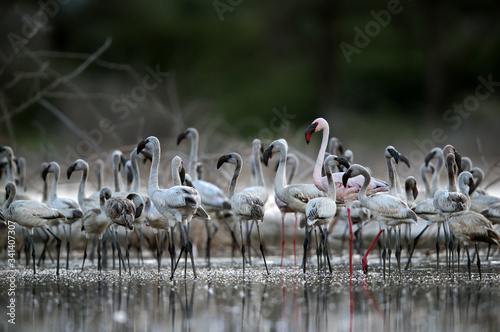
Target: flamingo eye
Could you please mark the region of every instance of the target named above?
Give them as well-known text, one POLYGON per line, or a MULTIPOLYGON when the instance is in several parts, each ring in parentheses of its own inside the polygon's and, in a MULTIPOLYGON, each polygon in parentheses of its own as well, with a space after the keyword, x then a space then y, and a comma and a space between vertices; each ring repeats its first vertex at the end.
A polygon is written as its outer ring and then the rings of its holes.
POLYGON ((315 125, 319 125, 319 123, 317 122, 315 122, 315 125))

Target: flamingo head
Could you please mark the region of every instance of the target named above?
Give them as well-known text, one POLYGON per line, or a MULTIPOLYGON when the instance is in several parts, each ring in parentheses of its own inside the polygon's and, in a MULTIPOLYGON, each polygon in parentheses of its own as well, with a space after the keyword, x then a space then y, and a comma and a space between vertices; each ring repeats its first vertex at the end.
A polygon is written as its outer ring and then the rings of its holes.
POLYGON ((152 156, 151 152, 155 149, 153 149, 154 145, 159 146, 159 142, 158 138, 154 136, 151 136, 139 142, 137 146, 137 154, 143 153, 142 154, 147 160, 150 156, 152 160, 152 156))
POLYGON ((89 169, 88 163, 82 159, 77 159, 73 164, 68 167, 67 172, 67 177, 69 181, 70 177, 74 171, 80 171, 88 172, 88 167, 89 169))
POLYGON ((135 193, 130 193, 126 198, 134 203, 135 208, 136 208, 134 217, 138 219, 141 215, 145 204, 143 199, 142 196, 139 195, 135 193))
POLYGON ((317 118, 306 128, 305 132, 305 136, 307 144, 309 144, 312 134, 316 132, 320 131, 326 128, 328 128, 328 124, 326 120, 323 118, 317 118))
POLYGON ((407 157, 401 154, 392 146, 388 146, 385 150, 385 157, 389 159, 392 157, 397 162, 395 163, 399 163, 400 159, 402 161, 410 168, 410 166, 409 161, 407 157))
POLYGON ((219 169, 225 162, 236 165, 240 164, 241 166, 241 156, 237 153, 229 153, 231 154, 227 154, 220 157, 217 163, 217 169, 219 169))
POLYGON ((193 139, 197 139, 198 135, 198 131, 194 128, 188 128, 186 131, 180 134, 179 135, 177 139, 177 145, 179 145, 181 141, 185 139, 186 138, 193 139))

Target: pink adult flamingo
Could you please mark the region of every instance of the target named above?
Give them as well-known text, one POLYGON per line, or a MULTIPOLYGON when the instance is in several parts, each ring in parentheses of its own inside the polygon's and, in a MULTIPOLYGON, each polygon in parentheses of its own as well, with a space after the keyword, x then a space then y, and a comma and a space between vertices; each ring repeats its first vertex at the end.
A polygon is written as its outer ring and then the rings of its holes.
MULTIPOLYGON (((357 176, 348 179, 346 186, 342 186, 342 179, 344 172, 332 173, 336 188, 336 200, 342 202, 346 202, 349 223, 350 261, 350 272, 352 276, 352 253, 353 239, 352 222, 350 214, 350 202, 358 199, 358 194, 364 183, 364 179, 363 176, 357 176)), ((326 176, 322 176, 321 171, 323 164, 325 154, 329 139, 329 123, 322 117, 316 119, 306 128, 305 133, 306 142, 309 144, 312 134, 316 132, 323 131, 322 143, 321 144, 313 172, 313 181, 317 188, 325 192, 328 192, 328 181, 326 176)), ((388 191, 388 185, 383 181, 372 178, 370 178, 366 191, 367 195, 370 195, 379 192, 384 192, 388 191)))

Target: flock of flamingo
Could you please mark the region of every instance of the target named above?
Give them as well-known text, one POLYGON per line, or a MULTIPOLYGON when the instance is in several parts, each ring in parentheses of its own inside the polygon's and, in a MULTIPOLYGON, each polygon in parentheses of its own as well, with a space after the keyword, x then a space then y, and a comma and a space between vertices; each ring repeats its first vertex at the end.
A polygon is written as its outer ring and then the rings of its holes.
MULTIPOLYGON (((42 202, 31 199, 23 192, 25 168, 23 158, 15 158, 12 149, 7 146, 0 147, 0 156, 5 174, 5 195, 0 195, 2 206, 0 217, 5 223, 14 222, 24 229, 24 248, 27 264, 31 253, 34 274, 36 274, 34 229, 39 229, 45 236, 43 251, 40 258, 50 252, 49 235, 56 241, 57 260, 56 275, 60 269, 60 253, 62 242, 57 233, 61 224, 66 238, 66 268, 69 268, 71 225, 81 221, 80 230, 87 236, 81 271, 86 261, 89 238, 97 236, 98 272, 102 272, 102 262, 107 253, 106 239, 111 236, 112 247, 117 249, 120 275, 122 267, 127 270, 120 246, 118 232, 120 227, 137 234, 139 251, 143 225, 151 228, 155 236, 158 273, 161 273, 162 245, 167 239, 171 262, 170 278, 173 278, 183 253, 185 260, 185 274, 189 255, 194 276, 197 276, 190 231, 191 220, 196 217, 204 220, 207 232, 207 257, 210 263, 210 248, 216 222, 224 224, 230 232, 234 248, 237 244, 236 234, 225 216, 232 215, 239 221, 243 274, 251 256, 245 253, 251 249, 250 234, 254 224, 257 228, 263 262, 269 275, 260 227, 264 220, 265 205, 269 198, 269 191, 265 184, 261 162, 266 165, 273 156, 280 155, 274 183, 275 203, 281 212, 283 233, 281 263, 282 268, 285 242, 285 214, 295 213, 294 238, 293 245, 296 258, 296 233, 298 226, 305 229, 304 250, 302 268, 305 274, 312 229, 315 230, 318 271, 327 266, 332 271, 328 246, 328 229, 334 220, 343 219, 349 223, 349 270, 352 281, 353 223, 359 226, 358 238, 361 246, 361 230, 364 223, 378 221, 380 230, 362 258, 363 273, 368 273, 367 257, 380 235, 384 234, 383 269, 385 278, 386 256, 391 257, 390 235, 394 231, 396 260, 401 271, 402 229, 407 238, 412 226, 422 221, 428 225, 408 245, 408 260, 405 269, 410 267, 413 253, 422 234, 433 224, 437 224, 436 253, 439 270, 440 231, 443 227, 447 267, 453 271, 455 250, 460 265, 460 250, 462 243, 466 250, 469 278, 471 278, 471 260, 467 244, 473 243, 476 251, 475 257, 480 277, 481 271, 478 243, 483 242, 499 246, 500 235, 492 225, 500 222, 500 197, 493 196, 478 188, 484 176, 480 168, 473 167, 470 159, 460 155, 452 145, 432 149, 419 167, 426 195, 419 194, 416 178, 409 176, 402 186, 395 166, 401 161, 409 166, 408 159, 392 146, 386 147, 387 181, 371 177, 369 169, 358 164, 352 164, 352 151, 344 150, 336 138, 329 138, 329 124, 324 118, 317 118, 305 129, 305 140, 309 144, 314 133, 322 131, 322 141, 313 172, 313 184, 290 184, 299 159, 292 153, 288 153, 288 145, 285 139, 276 139, 265 150, 261 140, 255 139, 252 146, 250 187, 234 192, 243 166, 242 156, 235 152, 222 155, 217 161, 217 170, 225 164, 234 165, 234 172, 226 194, 217 186, 201 179, 198 157, 198 131, 191 127, 178 136, 177 145, 187 138, 191 144, 187 174, 179 155, 171 160, 172 187, 160 189, 159 180, 161 149, 158 138, 151 136, 139 142, 127 162, 119 150, 112 153, 116 188, 98 185, 99 191, 87 196, 86 189, 89 167, 86 161, 78 158, 67 170, 68 180, 75 171, 82 171, 77 200, 58 197, 57 191, 61 168, 56 162, 42 163, 42 175, 44 186, 42 202), (138 164, 138 158, 151 160, 147 194, 142 194, 138 164), (122 162, 126 168, 130 185, 127 190, 121 191, 118 172, 122 162), (439 176, 443 165, 447 176, 447 186, 439 189, 439 176), (180 254, 175 249, 176 230, 181 240, 180 254), (47 175, 54 174, 49 191, 47 175), (246 224, 246 247, 243 232, 243 224, 246 224), (287 164, 293 169, 287 173, 287 164)), ((129 274, 131 272, 127 237, 126 256, 129 274)), ((97 169, 104 167, 101 161, 97 169)))

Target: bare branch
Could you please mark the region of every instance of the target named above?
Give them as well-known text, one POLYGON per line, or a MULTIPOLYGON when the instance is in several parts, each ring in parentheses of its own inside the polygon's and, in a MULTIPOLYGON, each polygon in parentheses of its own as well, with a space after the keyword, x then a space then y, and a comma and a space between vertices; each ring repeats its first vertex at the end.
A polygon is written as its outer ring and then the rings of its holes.
POLYGON ((66 116, 58 109, 53 105, 44 99, 41 99, 36 102, 44 107, 57 117, 69 128, 77 134, 81 138, 93 144, 93 146, 96 152, 100 153, 102 148, 97 144, 86 134, 66 116))
POLYGON ((16 143, 16 139, 15 134, 13 127, 12 122, 9 116, 8 109, 8 108, 5 101, 5 95, 2 93, 0 93, 0 107, 2 111, 3 114, 3 118, 6 124, 7 129, 11 143, 12 147, 15 149, 17 145, 16 143))
MULTIPOLYGON (((108 49, 111 44, 111 38, 108 38, 102 46, 79 66, 75 70, 64 76, 60 77, 56 79, 50 84, 46 87, 42 89, 32 97, 28 100, 19 106, 14 110, 8 114, 10 118, 22 112, 35 103, 44 97, 47 93, 61 84, 65 82, 70 81, 76 77, 80 74, 96 59, 105 51, 108 49)), ((1 123, 5 122, 5 119, 0 120, 0 124, 1 123)))

